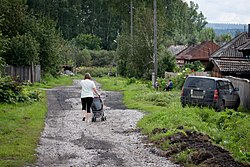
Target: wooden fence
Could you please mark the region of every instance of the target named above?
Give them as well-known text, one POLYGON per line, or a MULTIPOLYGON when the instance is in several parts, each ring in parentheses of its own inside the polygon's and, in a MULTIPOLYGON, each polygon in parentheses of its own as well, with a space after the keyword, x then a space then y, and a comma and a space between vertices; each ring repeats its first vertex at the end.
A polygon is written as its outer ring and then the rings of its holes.
POLYGON ((17 67, 9 65, 5 69, 5 73, 10 76, 15 77, 16 77, 21 81, 29 81, 33 83, 36 82, 40 82, 41 80, 41 70, 40 65, 30 66, 21 67, 17 67))
POLYGON ((241 101, 241 106, 247 109, 250 109, 250 81, 247 79, 238 78, 230 76, 225 77, 227 78, 233 83, 234 87, 238 87, 239 89, 239 93, 241 101))

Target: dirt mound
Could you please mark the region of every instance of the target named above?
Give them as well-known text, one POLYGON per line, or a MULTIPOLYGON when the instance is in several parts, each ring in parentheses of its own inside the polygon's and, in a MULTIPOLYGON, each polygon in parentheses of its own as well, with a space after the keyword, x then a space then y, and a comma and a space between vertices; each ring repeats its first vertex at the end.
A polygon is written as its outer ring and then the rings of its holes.
MULTIPOLYGON (((194 131, 183 130, 183 131, 177 133, 171 136, 165 137, 153 142, 153 145, 158 146, 156 147, 161 149, 159 151, 159 149, 152 151, 155 152, 155 153, 165 157, 172 157, 177 154, 181 152, 185 151, 189 152, 187 162, 191 164, 194 164, 198 166, 207 167, 250 167, 250 165, 249 164, 245 164, 235 161, 231 155, 228 151, 222 148, 212 144, 210 137, 207 135, 194 131), (170 146, 168 150, 163 151, 161 147, 163 143, 169 143, 170 146)), ((152 131, 152 134, 162 133, 166 133, 168 130, 164 128, 161 129, 157 128, 152 131)), ((181 125, 178 129, 182 130, 183 128, 181 125)))

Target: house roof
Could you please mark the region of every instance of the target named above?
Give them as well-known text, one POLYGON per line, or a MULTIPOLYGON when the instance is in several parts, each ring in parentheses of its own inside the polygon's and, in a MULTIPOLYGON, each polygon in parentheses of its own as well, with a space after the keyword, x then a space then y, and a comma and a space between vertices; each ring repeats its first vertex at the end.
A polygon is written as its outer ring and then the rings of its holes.
POLYGON ((210 62, 206 70, 210 70, 215 66, 217 66, 221 72, 227 75, 241 74, 245 75, 249 75, 250 71, 250 60, 245 58, 243 52, 243 51, 248 50, 250 50, 250 39, 247 32, 243 32, 224 45, 218 50, 211 55, 210 62))
POLYGON ((247 32, 243 32, 224 45, 218 50, 214 52, 211 56, 211 57, 216 58, 241 58, 243 57, 243 53, 241 52, 239 52, 239 50, 248 49, 246 48, 250 49, 250 38, 248 38, 248 34, 247 32))
POLYGON ((239 49, 237 50, 241 52, 246 50, 250 50, 250 40, 248 41, 244 44, 240 46, 236 49, 239 49))
POLYGON ((210 55, 220 47, 216 44, 210 41, 205 41, 198 45, 192 46, 191 46, 185 49, 184 50, 177 54, 176 59, 179 60, 209 60, 210 55))
POLYGON ((250 61, 245 59, 234 59, 236 60, 228 59, 222 59, 216 60, 218 59, 212 59, 211 61, 219 68, 221 72, 233 72, 237 73, 238 72, 243 73, 250 72, 250 61))

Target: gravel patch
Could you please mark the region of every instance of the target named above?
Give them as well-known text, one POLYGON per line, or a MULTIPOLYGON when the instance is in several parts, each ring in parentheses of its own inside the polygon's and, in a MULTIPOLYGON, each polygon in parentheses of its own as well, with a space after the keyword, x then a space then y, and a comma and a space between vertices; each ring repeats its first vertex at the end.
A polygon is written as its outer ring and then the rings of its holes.
POLYGON ((142 141, 144 137, 136 128, 136 122, 143 117, 143 113, 136 110, 127 109, 122 103, 122 96, 119 92, 103 91, 100 89, 100 85, 96 83, 101 93, 101 97, 104 103, 104 112, 107 119, 106 121, 102 121, 98 118, 96 122, 85 123, 82 119, 83 114, 81 110, 80 93, 79 81, 75 81, 73 86, 59 87, 53 89, 47 90, 48 104, 48 112, 46 117, 44 131, 42 132, 40 141, 37 150, 38 161, 34 166, 63 167, 67 166, 100 167, 177 167, 178 165, 171 163, 167 158, 159 156, 153 153, 150 148, 145 145, 142 141))

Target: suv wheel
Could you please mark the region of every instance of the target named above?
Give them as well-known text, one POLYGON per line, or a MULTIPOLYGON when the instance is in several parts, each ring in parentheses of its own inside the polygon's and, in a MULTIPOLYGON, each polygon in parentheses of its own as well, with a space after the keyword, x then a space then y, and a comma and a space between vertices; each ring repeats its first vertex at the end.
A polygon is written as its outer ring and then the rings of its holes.
POLYGON ((219 104, 219 106, 217 110, 218 111, 224 111, 225 109, 225 102, 222 100, 219 104))
POLYGON ((238 99, 234 107, 232 108, 236 111, 237 111, 240 104, 240 99, 238 99))

